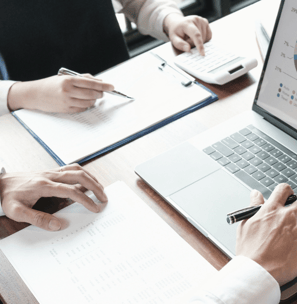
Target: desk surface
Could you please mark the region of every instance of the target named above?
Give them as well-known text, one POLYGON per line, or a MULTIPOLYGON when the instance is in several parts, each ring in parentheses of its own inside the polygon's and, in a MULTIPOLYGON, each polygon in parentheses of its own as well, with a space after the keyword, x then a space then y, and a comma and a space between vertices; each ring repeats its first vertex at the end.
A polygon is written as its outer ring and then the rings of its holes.
MULTIPOLYGON (((196 135, 201 132, 218 124, 244 111, 251 109, 263 63, 259 51, 256 40, 253 17, 260 8, 259 2, 240 11, 219 20, 211 24, 213 32, 213 40, 222 44, 225 48, 229 47, 244 56, 255 56, 259 62, 258 66, 246 75, 224 86, 205 84, 219 96, 218 101, 162 128, 152 133, 134 141, 108 154, 88 162, 84 166, 99 179, 103 186, 107 186, 118 180, 122 180, 178 233, 183 238, 217 269, 221 268, 228 262, 228 258, 149 187, 133 172, 136 165, 196 135)), ((10 114, 0 117, 0 163, 10 172, 47 170, 58 166, 46 152, 10 114)), ((1 272, 0 277, 0 293, 5 303, 36 303, 28 289, 24 285, 16 273, 12 271, 4 256, 0 256, 0 263, 1 272)), ((5 217, 0 217, 0 235, 1 239, 27 226, 23 223, 17 223, 5 217)), ((60 199, 43 199, 40 203, 42 209, 53 212, 67 205, 67 201, 60 199)), ((169 43, 159 46, 159 50, 165 59, 177 55, 169 43)))

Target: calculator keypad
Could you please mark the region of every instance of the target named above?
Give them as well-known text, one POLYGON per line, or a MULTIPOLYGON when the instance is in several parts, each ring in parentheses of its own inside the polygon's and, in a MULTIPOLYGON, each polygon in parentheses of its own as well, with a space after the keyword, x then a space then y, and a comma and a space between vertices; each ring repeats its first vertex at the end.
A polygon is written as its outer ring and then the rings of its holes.
POLYGON ((205 56, 201 56, 197 49, 193 48, 190 52, 186 52, 179 55, 175 58, 175 61, 178 65, 187 70, 186 66, 187 67, 200 73, 207 73, 239 57, 238 56, 226 50, 221 49, 211 41, 204 44, 205 52, 205 56))

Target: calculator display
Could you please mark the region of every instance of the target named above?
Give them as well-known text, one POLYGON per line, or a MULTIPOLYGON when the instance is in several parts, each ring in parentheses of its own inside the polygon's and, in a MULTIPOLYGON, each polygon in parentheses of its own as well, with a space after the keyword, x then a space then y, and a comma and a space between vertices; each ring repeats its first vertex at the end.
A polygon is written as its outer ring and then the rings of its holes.
MULTIPOLYGON (((234 63, 239 62, 244 58, 242 57, 238 57, 234 59, 214 69, 208 72, 211 73, 217 73, 223 70, 224 70, 229 67, 233 66, 234 63)), ((229 71, 227 71, 231 74, 232 74, 239 70, 243 68, 243 66, 242 65, 238 65, 238 66, 229 71)))

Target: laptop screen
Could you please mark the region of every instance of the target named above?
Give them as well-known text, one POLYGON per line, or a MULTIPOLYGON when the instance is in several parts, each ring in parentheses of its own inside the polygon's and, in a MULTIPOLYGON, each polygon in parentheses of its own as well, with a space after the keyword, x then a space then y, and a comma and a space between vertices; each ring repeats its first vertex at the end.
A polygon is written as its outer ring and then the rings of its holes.
MULTIPOLYGON (((266 58, 263 71, 255 101, 255 104, 264 110, 261 114, 265 113, 277 119, 278 122, 284 122, 286 126, 297 130, 297 29, 297 0, 282 0, 280 10, 276 23, 266 58)), ((269 13, 269 6, 266 11, 269 13)))

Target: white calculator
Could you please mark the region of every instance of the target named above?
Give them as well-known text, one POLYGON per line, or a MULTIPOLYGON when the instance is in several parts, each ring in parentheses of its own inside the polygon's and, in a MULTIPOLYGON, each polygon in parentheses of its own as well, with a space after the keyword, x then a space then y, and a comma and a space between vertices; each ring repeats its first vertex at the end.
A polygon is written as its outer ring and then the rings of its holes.
POLYGON ((222 49, 211 41, 204 44, 205 52, 205 57, 200 55, 197 49, 193 48, 190 52, 183 53, 175 57, 174 61, 177 66, 195 77, 204 81, 204 82, 222 85, 245 74, 250 70, 257 66, 257 60, 254 58, 249 58, 241 57, 228 51, 222 49))

